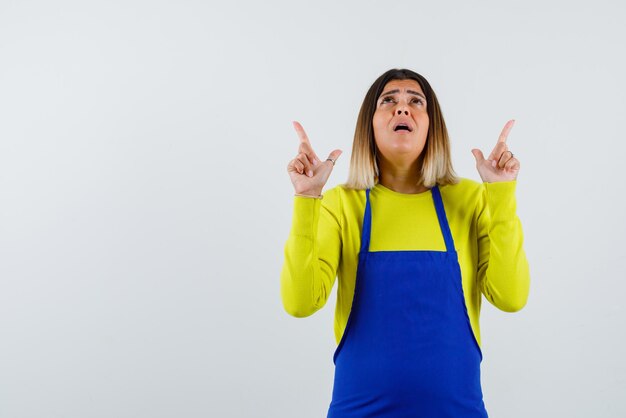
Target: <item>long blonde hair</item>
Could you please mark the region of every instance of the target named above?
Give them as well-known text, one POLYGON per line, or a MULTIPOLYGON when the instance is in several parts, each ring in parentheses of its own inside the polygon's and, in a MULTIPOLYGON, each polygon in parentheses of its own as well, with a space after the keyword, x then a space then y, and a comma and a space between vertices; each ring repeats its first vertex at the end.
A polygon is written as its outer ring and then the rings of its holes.
POLYGON ((436 96, 427 80, 419 74, 407 69, 391 69, 380 76, 369 89, 362 104, 357 121, 354 138, 348 179, 344 186, 354 189, 365 189, 374 187, 378 183, 380 176, 378 158, 379 153, 376 145, 373 128, 373 119, 378 98, 389 81, 411 79, 416 81, 421 87, 426 97, 429 126, 425 147, 418 159, 418 165, 420 172, 420 179, 417 185, 422 185, 429 188, 435 185, 455 184, 460 181, 452 167, 449 139, 444 119, 436 96))

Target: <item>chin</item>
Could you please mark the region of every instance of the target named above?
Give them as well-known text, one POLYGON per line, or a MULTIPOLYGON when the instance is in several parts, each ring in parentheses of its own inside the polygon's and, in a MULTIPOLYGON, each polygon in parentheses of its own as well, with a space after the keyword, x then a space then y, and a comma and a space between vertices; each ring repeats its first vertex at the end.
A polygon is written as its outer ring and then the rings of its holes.
MULTIPOLYGON (((408 142, 403 142, 401 143, 395 143, 390 147, 389 148, 390 152, 394 153, 395 154, 414 154, 418 148, 416 144, 408 142)), ((421 153, 421 149, 419 152, 421 153)))

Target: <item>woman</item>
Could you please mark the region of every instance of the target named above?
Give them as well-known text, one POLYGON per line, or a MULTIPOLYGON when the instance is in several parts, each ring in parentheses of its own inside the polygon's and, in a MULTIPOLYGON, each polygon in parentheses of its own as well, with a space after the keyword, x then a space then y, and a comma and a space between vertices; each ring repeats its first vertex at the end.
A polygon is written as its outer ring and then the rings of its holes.
POLYGON ((285 259, 281 277, 281 295, 286 312, 297 317, 309 316, 324 306, 337 276, 339 280, 334 326, 338 345, 334 354, 335 372, 333 394, 327 417, 487 417, 480 381, 481 353, 479 319, 482 294, 497 308, 509 312, 519 311, 527 302, 530 281, 528 264, 523 247, 523 231, 516 213, 515 189, 520 163, 508 149, 506 138, 514 122, 509 120, 487 160, 479 149, 472 149, 483 184, 456 176, 452 168, 448 135, 436 95, 425 78, 413 71, 393 69, 381 75, 368 90, 357 120, 348 183, 329 189, 321 198, 323 188, 341 151, 335 149, 324 162, 319 159, 301 125, 293 122, 300 139, 299 153, 287 166, 295 191, 292 227, 285 249, 285 259))

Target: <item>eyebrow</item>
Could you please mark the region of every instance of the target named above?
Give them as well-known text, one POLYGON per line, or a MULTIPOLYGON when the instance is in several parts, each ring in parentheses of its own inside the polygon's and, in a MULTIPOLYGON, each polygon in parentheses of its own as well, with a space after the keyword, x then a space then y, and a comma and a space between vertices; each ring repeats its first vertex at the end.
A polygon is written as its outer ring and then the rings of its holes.
MULTIPOLYGON (((394 89, 386 92, 380 95, 382 96, 378 97, 381 98, 384 96, 385 96, 397 93, 401 90, 398 89, 394 89)), ((407 93, 419 96, 426 100, 425 96, 422 94, 418 92, 411 90, 407 90, 406 89, 407 93)))

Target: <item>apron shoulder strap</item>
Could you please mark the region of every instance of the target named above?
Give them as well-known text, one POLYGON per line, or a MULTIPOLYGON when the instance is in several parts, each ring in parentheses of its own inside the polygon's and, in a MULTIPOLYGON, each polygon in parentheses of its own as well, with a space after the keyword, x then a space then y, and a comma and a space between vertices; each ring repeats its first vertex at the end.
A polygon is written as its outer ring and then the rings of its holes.
POLYGON ((440 226, 444 239, 446 246, 447 252, 456 252, 453 239, 447 218, 443 202, 440 191, 438 185, 435 185, 431 190, 440 226))

